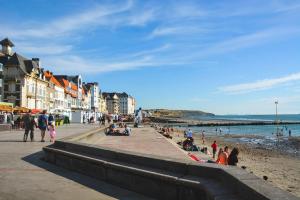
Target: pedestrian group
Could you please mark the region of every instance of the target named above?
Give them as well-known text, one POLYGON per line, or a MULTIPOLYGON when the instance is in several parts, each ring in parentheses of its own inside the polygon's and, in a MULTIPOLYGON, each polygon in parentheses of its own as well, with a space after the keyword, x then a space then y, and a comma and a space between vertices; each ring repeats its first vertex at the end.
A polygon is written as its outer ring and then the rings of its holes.
POLYGON ((55 142, 56 133, 55 126, 55 122, 54 117, 51 113, 48 117, 47 115, 47 111, 45 110, 43 111, 41 115, 38 116, 37 122, 36 123, 35 117, 31 114, 31 110, 30 110, 24 115, 23 119, 24 125, 25 130, 23 138, 23 141, 26 142, 28 138, 29 133, 30 135, 30 141, 33 142, 34 140, 34 132, 35 128, 39 128, 41 133, 41 142, 45 142, 45 138, 46 130, 49 130, 50 142, 55 142))

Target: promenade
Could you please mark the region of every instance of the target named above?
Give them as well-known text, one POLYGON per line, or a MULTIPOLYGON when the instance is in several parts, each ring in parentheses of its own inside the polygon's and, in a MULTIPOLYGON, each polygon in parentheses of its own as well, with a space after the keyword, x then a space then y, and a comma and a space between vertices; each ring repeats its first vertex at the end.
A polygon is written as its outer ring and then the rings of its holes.
MULTIPOLYGON (((47 135, 45 144, 40 142, 40 134, 39 130, 35 130, 35 142, 22 142, 23 131, 6 131, 0 132, 0 200, 16 200, 20 199, 25 200, 38 200, 43 199, 47 200, 58 199, 87 199, 91 200, 96 199, 111 200, 116 199, 131 200, 150 199, 141 195, 91 178, 56 166, 45 162, 40 159, 43 156, 42 147, 49 145, 49 136, 47 135)), ((94 125, 71 124, 57 128, 57 139, 64 137, 98 128, 98 126, 94 125)))
MULTIPOLYGON (((150 155, 165 157, 172 159, 178 159, 187 161, 191 161, 186 152, 178 147, 178 145, 172 140, 166 138, 160 134, 154 129, 150 127, 145 127, 141 128, 132 128, 132 133, 129 137, 127 136, 107 136, 103 133, 104 134, 94 134, 93 136, 80 140, 79 142, 97 145, 102 147, 106 147, 116 149, 150 155)), ((119 130, 122 131, 122 129, 119 130)))

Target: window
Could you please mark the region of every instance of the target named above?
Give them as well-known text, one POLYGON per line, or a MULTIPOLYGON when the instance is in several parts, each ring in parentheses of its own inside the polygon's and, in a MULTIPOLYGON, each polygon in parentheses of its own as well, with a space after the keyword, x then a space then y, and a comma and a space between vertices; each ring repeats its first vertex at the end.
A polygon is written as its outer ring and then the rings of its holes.
POLYGON ((0 63, 0 71, 3 71, 3 65, 4 64, 0 63))
POLYGON ((15 83, 9 83, 8 87, 8 91, 13 92, 14 92, 16 88, 15 87, 15 83))
POLYGON ((20 91, 20 85, 18 83, 16 86, 16 91, 20 91))

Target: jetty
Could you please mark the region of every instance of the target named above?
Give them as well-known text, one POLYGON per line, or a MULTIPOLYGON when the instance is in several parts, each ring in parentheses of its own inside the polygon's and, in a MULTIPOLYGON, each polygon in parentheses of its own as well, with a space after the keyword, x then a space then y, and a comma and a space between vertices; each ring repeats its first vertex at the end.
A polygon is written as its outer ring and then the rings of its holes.
POLYGON ((160 123, 167 124, 170 126, 186 126, 190 127, 215 126, 229 126, 258 125, 283 125, 300 124, 300 121, 268 121, 248 120, 213 120, 215 119, 207 120, 192 120, 179 118, 175 118, 155 117, 149 117, 149 121, 153 123, 160 123))

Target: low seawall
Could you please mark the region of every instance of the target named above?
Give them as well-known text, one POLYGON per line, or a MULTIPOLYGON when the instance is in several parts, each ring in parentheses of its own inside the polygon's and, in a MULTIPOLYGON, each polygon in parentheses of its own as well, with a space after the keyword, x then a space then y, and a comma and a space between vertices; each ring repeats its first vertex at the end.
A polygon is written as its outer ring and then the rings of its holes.
POLYGON ((146 155, 98 146, 78 143, 69 139, 69 140, 56 141, 55 144, 48 146, 43 149, 45 153, 45 160, 56 165, 85 174, 94 178, 106 181, 106 182, 158 199, 175 199, 180 200, 187 199, 191 200, 212 199, 258 199, 265 200, 270 199, 274 200, 285 199, 298 199, 283 190, 274 187, 244 170, 234 167, 204 163, 188 162, 181 160, 176 160, 158 156, 152 156, 146 155))

